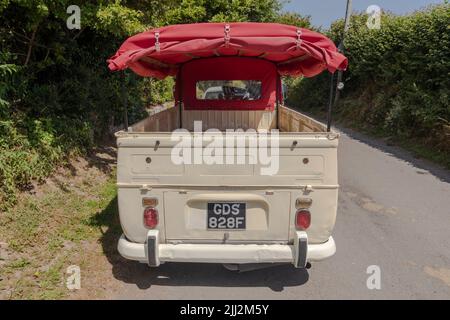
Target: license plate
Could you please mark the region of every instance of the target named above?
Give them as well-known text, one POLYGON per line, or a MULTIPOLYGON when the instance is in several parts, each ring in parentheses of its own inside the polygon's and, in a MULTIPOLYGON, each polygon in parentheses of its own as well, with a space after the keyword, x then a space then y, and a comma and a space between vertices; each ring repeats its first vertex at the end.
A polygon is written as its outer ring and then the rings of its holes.
POLYGON ((207 225, 208 229, 232 229, 237 230, 246 228, 246 203, 233 203, 227 202, 225 203, 219 202, 215 203, 207 203, 207 225))

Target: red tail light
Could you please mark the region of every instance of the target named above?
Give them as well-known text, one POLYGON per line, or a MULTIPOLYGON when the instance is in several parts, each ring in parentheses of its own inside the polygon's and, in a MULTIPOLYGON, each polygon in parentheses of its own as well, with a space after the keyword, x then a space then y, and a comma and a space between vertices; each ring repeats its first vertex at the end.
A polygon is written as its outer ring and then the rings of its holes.
POLYGON ((158 223, 158 212, 155 208, 151 207, 147 207, 144 211, 144 223, 146 227, 152 229, 156 227, 158 223))
POLYGON ((311 215, 309 211, 307 210, 301 209, 303 210, 298 210, 296 213, 296 217, 295 221, 296 227, 298 230, 305 230, 309 228, 311 221, 311 215))

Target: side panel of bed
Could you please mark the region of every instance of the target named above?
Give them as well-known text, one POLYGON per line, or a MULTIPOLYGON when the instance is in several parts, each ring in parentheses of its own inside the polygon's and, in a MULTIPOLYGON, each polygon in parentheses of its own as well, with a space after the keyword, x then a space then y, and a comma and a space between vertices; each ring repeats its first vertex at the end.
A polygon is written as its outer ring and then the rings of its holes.
POLYGON ((285 132, 325 132, 326 128, 323 124, 307 116, 296 111, 280 105, 280 109, 279 113, 280 119, 278 124, 280 131, 285 132))

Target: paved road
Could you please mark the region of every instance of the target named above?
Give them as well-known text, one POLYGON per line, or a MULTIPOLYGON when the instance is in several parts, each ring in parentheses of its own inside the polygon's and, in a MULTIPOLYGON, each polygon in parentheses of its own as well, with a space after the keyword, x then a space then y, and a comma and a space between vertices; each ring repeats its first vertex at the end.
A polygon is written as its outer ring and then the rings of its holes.
POLYGON ((398 298, 413 299, 450 298, 450 173, 423 161, 415 159, 402 150, 346 130, 342 135, 339 153, 339 177, 341 188, 339 198, 338 216, 334 235, 337 245, 337 253, 333 258, 313 265, 308 271, 299 270, 287 265, 243 273, 233 273, 218 265, 192 264, 166 264, 157 269, 151 269, 139 264, 128 264, 128 276, 118 279, 125 283, 117 298, 131 299, 379 299, 391 299, 398 298), (369 275, 365 272, 370 265, 379 265, 381 273, 381 290, 369 290, 365 284, 369 275))

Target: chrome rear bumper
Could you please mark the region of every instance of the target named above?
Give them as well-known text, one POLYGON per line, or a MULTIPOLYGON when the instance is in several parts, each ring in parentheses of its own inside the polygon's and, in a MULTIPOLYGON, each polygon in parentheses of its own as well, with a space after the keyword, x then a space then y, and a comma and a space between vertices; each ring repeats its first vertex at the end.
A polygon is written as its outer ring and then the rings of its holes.
POLYGON ((331 256, 335 253, 336 249, 334 240, 331 236, 325 243, 317 244, 309 244, 306 232, 300 231, 296 232, 296 236, 293 245, 265 244, 159 244, 159 230, 149 230, 147 236, 147 241, 145 244, 141 243, 135 243, 128 241, 123 234, 118 242, 118 249, 120 253, 124 258, 147 263, 153 267, 159 266, 161 262, 187 262, 210 263, 236 264, 255 263, 291 263, 298 268, 305 268, 307 261, 315 261, 322 260, 331 256))

